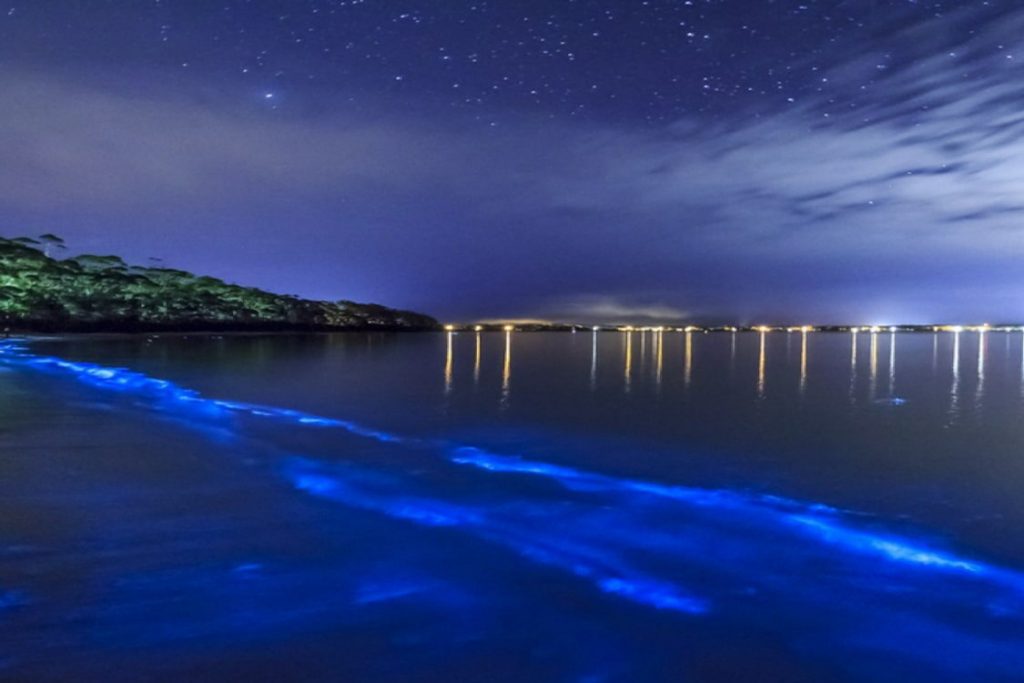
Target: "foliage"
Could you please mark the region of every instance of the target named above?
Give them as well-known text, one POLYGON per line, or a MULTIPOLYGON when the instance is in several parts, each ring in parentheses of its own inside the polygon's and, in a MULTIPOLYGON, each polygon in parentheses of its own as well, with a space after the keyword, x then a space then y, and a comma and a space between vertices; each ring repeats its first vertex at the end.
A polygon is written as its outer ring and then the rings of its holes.
POLYGON ((348 301, 329 302, 308 300, 230 284, 218 279, 162 267, 131 266, 116 256, 86 255, 63 259, 53 258, 37 247, 63 248, 63 240, 50 234, 35 238, 0 238, 0 319, 6 327, 46 331, 164 330, 331 329, 403 328, 418 329, 437 327, 437 322, 428 316, 372 304, 358 304, 348 301))

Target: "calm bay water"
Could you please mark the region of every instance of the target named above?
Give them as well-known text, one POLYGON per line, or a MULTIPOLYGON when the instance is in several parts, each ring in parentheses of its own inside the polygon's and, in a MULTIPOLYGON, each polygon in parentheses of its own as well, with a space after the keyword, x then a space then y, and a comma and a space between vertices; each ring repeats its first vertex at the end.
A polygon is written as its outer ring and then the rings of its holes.
POLYGON ((590 332, 66 339, 11 344, 0 357, 0 678, 27 680, 606 681, 1024 681, 1024 456, 1024 346, 1020 333, 711 334, 590 332))

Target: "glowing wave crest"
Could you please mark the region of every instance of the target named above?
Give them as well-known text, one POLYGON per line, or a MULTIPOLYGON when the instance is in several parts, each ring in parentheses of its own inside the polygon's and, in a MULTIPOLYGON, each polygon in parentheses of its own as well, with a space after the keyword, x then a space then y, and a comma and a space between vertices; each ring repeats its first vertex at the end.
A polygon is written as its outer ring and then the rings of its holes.
MULTIPOLYGON (((201 408, 204 415, 214 418, 234 413, 319 428, 338 428, 357 436, 391 444, 426 445, 438 449, 451 463, 493 473, 547 478, 572 491, 635 496, 683 505, 691 509, 732 512, 826 545, 905 566, 985 579, 1022 592, 1024 580, 1020 573, 961 558, 897 537, 854 528, 844 519, 844 512, 825 505, 804 503, 775 496, 688 487, 615 477, 553 464, 494 454, 474 447, 417 440, 374 429, 349 421, 269 406, 202 397, 199 392, 131 370, 34 355, 16 344, 0 344, 0 363, 65 374, 96 387, 149 398, 168 410, 201 408)), ((567 553, 552 543, 540 542, 538 533, 497 526, 482 511, 429 499, 378 496, 346 485, 340 478, 317 470, 309 462, 304 467, 293 467, 287 474, 295 487, 307 493, 426 526, 463 528, 502 544, 539 563, 558 566, 591 581, 603 591, 657 607, 699 613, 707 609, 706 602, 684 594, 671 583, 601 567, 603 563, 580 560, 591 550, 567 553)))

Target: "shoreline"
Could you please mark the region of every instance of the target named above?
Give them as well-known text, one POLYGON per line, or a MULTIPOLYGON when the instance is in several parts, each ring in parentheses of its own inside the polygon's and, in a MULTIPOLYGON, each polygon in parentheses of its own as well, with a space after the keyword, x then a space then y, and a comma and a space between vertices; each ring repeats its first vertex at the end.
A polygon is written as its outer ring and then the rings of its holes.
POLYGON ((175 338, 202 337, 206 338, 233 337, 279 337, 304 335, 426 333, 463 334, 496 333, 597 333, 644 334, 680 333, 691 334, 765 334, 771 332, 778 334, 858 334, 892 334, 896 333, 929 334, 968 332, 984 332, 1003 333, 1024 331, 1024 326, 994 327, 990 328, 970 327, 951 329, 934 326, 904 326, 871 330, 857 326, 816 328, 806 331, 777 327, 768 329, 750 328, 725 329, 721 328, 669 329, 660 330, 639 328, 627 329, 611 326, 596 329, 544 328, 531 326, 517 327, 512 331, 498 326, 490 326, 477 330, 470 326, 449 329, 439 326, 434 328, 414 327, 374 327, 319 329, 208 329, 142 330, 57 331, 47 332, 23 330, 12 330, 7 334, 0 333, 0 343, 12 341, 54 341, 76 339, 175 338))

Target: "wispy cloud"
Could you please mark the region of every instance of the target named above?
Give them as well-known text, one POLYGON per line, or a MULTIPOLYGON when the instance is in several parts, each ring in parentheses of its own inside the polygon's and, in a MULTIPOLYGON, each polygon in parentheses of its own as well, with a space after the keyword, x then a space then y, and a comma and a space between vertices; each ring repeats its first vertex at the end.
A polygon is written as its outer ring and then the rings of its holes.
POLYGON ((691 312, 636 294, 623 297, 596 295, 586 295, 576 298, 556 297, 545 304, 545 310, 549 319, 575 321, 587 323, 639 323, 659 321, 685 321, 691 312))

